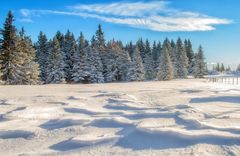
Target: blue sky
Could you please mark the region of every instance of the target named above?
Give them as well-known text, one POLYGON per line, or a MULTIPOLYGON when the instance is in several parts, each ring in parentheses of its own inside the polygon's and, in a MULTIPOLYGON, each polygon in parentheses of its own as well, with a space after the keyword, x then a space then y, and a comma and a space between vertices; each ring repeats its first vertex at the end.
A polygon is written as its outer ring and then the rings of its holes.
POLYGON ((18 28, 23 26, 27 29, 27 34, 31 36, 35 42, 40 30, 44 31, 48 37, 52 37, 58 29, 65 33, 69 28, 77 37, 82 30, 86 38, 90 39, 95 32, 98 24, 102 23, 106 38, 108 40, 113 38, 122 40, 125 43, 131 40, 135 41, 140 37, 147 38, 151 41, 156 40, 162 40, 166 37, 173 39, 177 39, 179 37, 192 39, 195 51, 200 43, 202 44, 208 62, 222 62, 229 65, 234 66, 240 62, 240 13, 239 9, 240 5, 240 0, 179 0, 157 1, 142 1, 130 0, 119 1, 113 0, 109 1, 105 0, 42 0, 2 0, 0 3, 0 23, 4 22, 8 10, 13 10, 16 19, 15 23, 18 28))

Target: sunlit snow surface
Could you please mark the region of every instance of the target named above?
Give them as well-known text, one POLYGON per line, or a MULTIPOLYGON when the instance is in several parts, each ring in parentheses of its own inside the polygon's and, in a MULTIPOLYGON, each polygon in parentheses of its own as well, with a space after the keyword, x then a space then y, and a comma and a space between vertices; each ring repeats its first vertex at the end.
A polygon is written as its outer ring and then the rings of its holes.
POLYGON ((122 83, 75 85, 63 85, 23 86, 0 86, 0 155, 84 155, 110 155, 157 155, 197 155, 201 156, 208 155, 240 155, 240 86, 206 82, 205 80, 193 80, 178 80, 167 82, 144 82, 122 83))

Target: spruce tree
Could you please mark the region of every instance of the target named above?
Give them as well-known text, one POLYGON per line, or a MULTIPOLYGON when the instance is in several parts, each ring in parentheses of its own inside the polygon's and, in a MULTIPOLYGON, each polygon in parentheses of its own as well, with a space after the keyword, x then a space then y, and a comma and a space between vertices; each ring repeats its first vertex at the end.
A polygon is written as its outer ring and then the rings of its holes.
POLYGON ((58 40, 60 48, 63 53, 64 49, 64 34, 59 31, 57 31, 55 35, 55 38, 58 40))
POLYGON ((41 80, 45 83, 46 82, 46 78, 48 74, 47 73, 48 61, 50 49, 50 46, 47 38, 45 34, 41 31, 39 34, 37 43, 36 44, 36 50, 37 48, 36 55, 36 60, 39 65, 40 71, 40 76, 41 80))
POLYGON ((89 46, 82 49, 81 49, 79 53, 80 55, 79 64, 75 64, 74 68, 73 79, 74 82, 89 83, 103 83, 104 81, 104 79, 102 73, 102 63, 99 54, 97 50, 89 46))
POLYGON ((51 51, 49 57, 48 70, 47 74, 48 73, 46 80, 47 83, 61 83, 65 81, 64 67, 63 52, 62 54, 61 49, 57 38, 55 36, 53 40, 51 43, 51 51))
POLYGON ((130 43, 126 45, 125 50, 128 51, 129 55, 132 61, 133 56, 134 48, 132 41, 130 41, 130 43))
POLYGON ((73 74, 72 78, 74 82, 79 82, 88 83, 92 82, 91 71, 91 67, 88 60, 88 53, 90 52, 85 49, 78 49, 79 59, 74 65, 73 70, 74 71, 73 74))
POLYGON ((96 37, 94 36, 92 36, 91 41, 91 47, 97 49, 98 49, 96 37))
POLYGON ((187 78, 188 71, 187 70, 188 63, 188 59, 186 55, 186 51, 185 50, 182 42, 180 38, 178 38, 175 48, 175 60, 174 64, 175 74, 175 78, 187 78))
POLYGON ((204 76, 205 74, 206 76, 206 63, 204 61, 204 57, 203 50, 201 46, 199 46, 198 53, 196 55, 195 59, 195 63, 194 67, 193 74, 195 78, 203 78, 204 76))
POLYGON ((220 72, 220 64, 218 62, 216 66, 216 71, 219 72, 220 72))
POLYGON ((105 49, 105 42, 104 33, 102 29, 102 27, 99 23, 98 27, 98 31, 97 29, 95 36, 96 34, 97 45, 98 49, 102 50, 105 49))
POLYGON ((237 67, 236 71, 239 72, 240 72, 240 63, 237 67))
POLYGON ((127 80, 128 81, 141 81, 145 79, 145 75, 144 68, 142 63, 142 59, 140 55, 140 53, 138 49, 138 47, 135 47, 133 52, 132 55, 132 59, 131 64, 128 69, 127 80))
POLYGON ((225 68, 223 63, 221 63, 220 71, 223 73, 225 72, 225 68))
POLYGON ((103 83, 104 81, 103 70, 103 66, 101 58, 98 50, 94 48, 91 48, 90 50, 91 54, 89 60, 90 58, 90 63, 92 64, 93 68, 96 71, 93 71, 94 75, 94 77, 93 82, 96 83, 103 83))
POLYGON ((127 77, 128 69, 130 65, 131 60, 129 55, 127 51, 123 50, 116 41, 112 40, 113 41, 109 41, 107 45, 107 51, 104 53, 103 58, 103 66, 104 72, 103 70, 104 77, 106 82, 121 81, 127 81, 127 77))
POLYGON ((75 39, 73 34, 69 31, 68 30, 64 37, 64 45, 63 49, 65 54, 65 65, 64 72, 65 70, 66 81, 69 82, 72 80, 73 69, 74 59, 74 54, 76 53, 77 47, 75 39))
POLYGON ((78 46, 79 50, 83 50, 82 49, 88 46, 87 43, 87 41, 86 41, 84 36, 82 32, 80 34, 79 41, 79 45, 78 46))
POLYGON ((193 49, 192 48, 192 44, 190 40, 185 40, 184 43, 185 50, 188 58, 188 74, 192 74, 192 69, 193 71, 192 67, 193 69, 192 64, 194 63, 192 63, 194 55, 193 49))
POLYGON ((153 71, 154 65, 153 58, 151 49, 150 44, 148 40, 147 39, 145 44, 144 61, 143 59, 144 64, 143 62, 145 73, 145 78, 148 80, 150 80, 154 78, 154 69, 153 71))
POLYGON ((154 78, 156 78, 157 73, 159 69, 160 61, 160 55, 162 50, 161 45, 161 43, 160 42, 156 43, 156 41, 154 41, 152 50, 153 58, 153 63, 154 67, 153 70, 154 68, 153 74, 154 72, 154 78))
POLYGON ((164 81, 173 79, 174 77, 174 72, 172 62, 169 54, 171 49, 170 47, 169 49, 169 42, 165 42, 163 45, 163 48, 161 53, 160 60, 159 70, 157 74, 157 79, 160 80, 164 81))
POLYGON ((1 34, 2 36, 1 40, 0 59, 0 73, 2 74, 1 79, 3 81, 7 84, 22 84, 23 78, 23 71, 22 66, 24 62, 24 55, 22 51, 21 52, 20 38, 14 25, 13 26, 14 18, 14 17, 11 11, 9 11, 7 17, 5 21, 3 30, 1 30, 1 34))
POLYGON ((129 67, 131 63, 131 59, 128 52, 124 50, 120 49, 119 51, 116 51, 117 53, 116 52, 117 56, 117 70, 116 77, 115 75, 117 81, 128 81, 128 73, 129 67))
POLYGON ((141 58, 142 56, 143 64, 146 62, 144 62, 145 58, 145 45, 141 37, 136 43, 137 46, 140 52, 141 58))
POLYGON ((24 62, 22 66, 23 76, 23 80, 22 84, 31 84, 29 85, 38 84, 39 82, 39 73, 40 75, 39 67, 38 63, 35 62, 36 58, 36 52, 34 48, 33 47, 32 42, 30 38, 31 37, 26 36, 23 27, 20 33, 21 41, 20 39, 21 50, 23 54, 23 56, 24 62))

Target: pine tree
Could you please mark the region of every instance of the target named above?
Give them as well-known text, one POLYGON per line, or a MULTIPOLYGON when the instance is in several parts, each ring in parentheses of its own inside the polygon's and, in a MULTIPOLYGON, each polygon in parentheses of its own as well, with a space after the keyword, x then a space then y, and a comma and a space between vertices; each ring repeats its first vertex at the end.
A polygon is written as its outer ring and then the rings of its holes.
POLYGON ((94 73, 94 78, 93 82, 96 83, 103 83, 104 81, 103 70, 103 66, 101 58, 98 50, 94 48, 91 48, 91 51, 90 62, 95 70, 94 73))
POLYGON ((144 64, 143 62, 145 73, 145 78, 148 80, 150 80, 154 78, 154 69, 153 71, 154 65, 153 58, 151 49, 150 44, 148 40, 147 39, 145 44, 144 61, 143 59, 144 64))
POLYGON ((144 80, 145 76, 144 68, 142 63, 142 59, 140 55, 140 53, 137 46, 136 48, 135 46, 133 53, 132 52, 132 57, 131 66, 130 64, 127 76, 127 81, 140 81, 144 80))
POLYGON ((88 46, 87 41, 86 41, 84 36, 82 32, 81 31, 79 39, 79 43, 78 47, 80 50, 88 46))
POLYGON ((225 73, 225 68, 223 63, 221 63, 220 71, 223 73, 224 71, 225 73))
POLYGON ((180 38, 177 41, 175 48, 175 60, 174 64, 175 74, 175 78, 187 78, 188 71, 187 70, 188 63, 188 59, 186 55, 186 51, 185 50, 182 42, 180 38))
POLYGON ((1 40, 0 59, 0 71, 2 74, 1 80, 5 82, 7 84, 22 84, 23 79, 23 75, 22 66, 24 62, 24 55, 22 51, 21 52, 20 38, 14 25, 13 24, 14 20, 14 16, 10 10, 5 21, 3 30, 1 30, 2 39, 1 40))
POLYGON ((154 71, 154 78, 156 78, 157 73, 159 69, 160 61, 160 55, 162 50, 161 45, 161 43, 160 42, 156 43, 156 41, 154 41, 152 51, 153 57, 153 61, 154 69, 153 67, 154 71))
POLYGON ((73 34, 69 31, 68 30, 64 37, 64 45, 63 49, 65 54, 65 65, 64 72, 65 70, 66 81, 69 82, 72 80, 73 69, 74 59, 74 54, 76 53, 77 47, 75 39, 73 34))
POLYGON ((192 69, 193 71, 192 67, 193 69, 192 64, 194 63, 192 63, 194 55, 193 48, 192 50, 192 45, 190 40, 185 40, 184 43, 185 50, 188 58, 188 66, 189 64, 188 69, 188 74, 192 74, 192 69))
POLYGON ((55 33, 55 38, 58 40, 60 48, 63 53, 64 49, 64 34, 63 34, 59 31, 57 31, 56 35, 55 33))
POLYGON ((206 63, 204 61, 204 57, 203 50, 201 46, 199 46, 198 52, 195 57, 195 63, 194 67, 193 74, 195 78, 203 78, 204 76, 205 74, 206 76, 206 63))
POLYGON ((30 84, 30 85, 34 84, 38 84, 39 82, 39 73, 40 75, 39 66, 35 61, 37 59, 35 58, 36 54, 35 50, 32 45, 32 42, 30 38, 31 37, 25 36, 25 32, 23 28, 22 29, 20 33, 21 41, 20 39, 21 50, 24 55, 23 54, 24 62, 22 67, 23 75, 23 80, 22 84, 30 84))
POLYGON ((140 52, 141 58, 142 56, 143 64, 146 62, 144 62, 145 58, 145 45, 141 37, 136 43, 137 46, 140 52))
POLYGON ((104 81, 104 79, 102 73, 102 64, 101 59, 97 50, 88 46, 83 49, 81 49, 80 54, 79 64, 75 64, 73 69, 74 69, 75 72, 73 74, 73 80, 74 82, 91 83, 103 83, 104 81))
POLYGON ((240 63, 237 67, 236 71, 239 72, 240 72, 240 63))
POLYGON ((127 77, 128 69, 130 65, 131 60, 129 55, 127 51, 123 50, 116 41, 112 40, 113 41, 109 41, 107 45, 107 51, 104 53, 103 58, 103 66, 104 72, 103 70, 104 77, 106 82, 121 81, 127 81, 127 77))
POLYGON ((51 52, 49 56, 48 70, 47 74, 48 73, 46 80, 47 83, 61 83, 65 81, 64 67, 63 52, 62 54, 61 49, 57 38, 55 36, 53 40, 51 43, 51 52))
POLYGON ((97 49, 97 41, 95 36, 92 36, 91 41, 91 47, 97 49))
POLYGON ((157 79, 160 80, 167 81, 165 80, 170 80, 174 78, 174 72, 172 62, 169 54, 171 49, 170 47, 169 49, 169 42, 165 42, 163 45, 163 49, 161 53, 160 60, 159 70, 157 75, 157 79))
POLYGON ((130 41, 130 43, 126 45, 125 50, 128 51, 129 55, 132 61, 133 58, 134 48, 132 41, 130 41))
POLYGON ((97 48, 101 50, 105 49, 105 42, 104 33, 102 29, 102 27, 99 23, 98 28, 98 30, 96 32, 97 48))
POLYGON ((131 64, 131 59, 128 52, 124 50, 120 49, 122 50, 116 51, 117 53, 116 52, 117 56, 117 67, 116 80, 119 81, 128 81, 128 73, 129 67, 131 64))
POLYGON ((49 46, 48 40, 45 34, 41 31, 38 37, 38 40, 36 44, 36 50, 37 48, 36 55, 36 60, 39 65, 40 71, 40 77, 43 82, 46 82, 46 78, 48 74, 47 73, 48 61, 50 49, 49 48, 50 44, 49 46))
POLYGON ((220 64, 218 62, 216 66, 216 71, 219 72, 221 71, 220 66, 220 64))
POLYGON ((176 55, 176 50, 175 52, 176 45, 174 41, 172 39, 171 42, 168 40, 168 38, 164 41, 168 44, 170 44, 170 47, 168 48, 171 52, 170 53, 170 57, 173 64, 174 65, 177 60, 176 55))

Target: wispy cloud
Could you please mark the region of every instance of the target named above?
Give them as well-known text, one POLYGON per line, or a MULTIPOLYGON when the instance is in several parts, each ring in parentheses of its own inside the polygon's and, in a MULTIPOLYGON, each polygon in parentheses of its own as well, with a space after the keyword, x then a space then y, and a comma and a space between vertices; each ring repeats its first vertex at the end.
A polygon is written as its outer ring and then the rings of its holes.
POLYGON ((78 16, 84 18, 93 18, 107 22, 111 23, 128 25, 128 26, 158 31, 208 31, 215 30, 215 25, 225 24, 229 24, 233 22, 229 19, 213 17, 200 13, 187 11, 183 11, 176 9, 170 7, 170 3, 165 1, 152 1, 150 2, 121 2, 106 4, 98 4, 80 5, 68 6, 66 10, 61 11, 57 10, 33 10, 23 9, 19 11, 24 19, 30 21, 33 17, 38 16, 49 14, 62 15, 74 16, 78 16))

